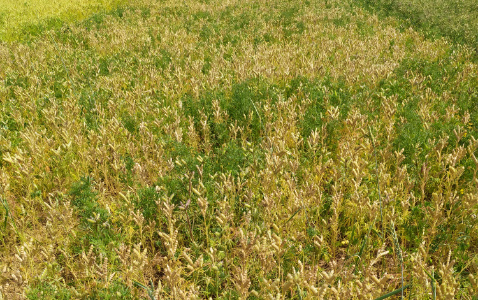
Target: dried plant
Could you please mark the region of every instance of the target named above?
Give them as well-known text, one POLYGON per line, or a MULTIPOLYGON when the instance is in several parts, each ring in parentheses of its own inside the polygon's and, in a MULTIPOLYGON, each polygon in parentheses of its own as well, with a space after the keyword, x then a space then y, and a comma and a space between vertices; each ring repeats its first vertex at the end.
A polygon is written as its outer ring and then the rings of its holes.
POLYGON ((31 6, 14 12, 11 4, 0 10, 0 28, 15 28, 15 34, 0 30, 0 147, 0 299, 385 299, 398 296, 410 299, 472 299, 478 293, 478 225, 478 152, 477 65, 473 47, 442 39, 430 39, 411 28, 403 30, 400 19, 377 16, 360 6, 368 1, 301 1, 265 0, 135 1, 103 1, 101 7, 88 7, 81 16, 40 11, 38 17, 59 17, 28 25, 17 15, 31 6))

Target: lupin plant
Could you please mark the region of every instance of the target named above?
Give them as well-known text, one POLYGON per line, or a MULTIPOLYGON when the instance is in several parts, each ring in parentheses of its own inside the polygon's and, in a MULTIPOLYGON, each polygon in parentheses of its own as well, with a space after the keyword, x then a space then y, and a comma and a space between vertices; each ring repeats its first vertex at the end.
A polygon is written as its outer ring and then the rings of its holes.
MULTIPOLYGON (((73 9, 55 15, 39 12, 33 26, 18 21, 14 31, 0 31, 0 286, 0 299, 385 299, 395 297, 410 299, 474 299, 478 293, 478 225, 478 93, 477 61, 473 43, 457 43, 452 36, 431 39, 427 27, 412 27, 397 14, 380 14, 364 1, 207 0, 163 1, 132 0, 127 2, 109 1, 69 1, 73 9), (92 5, 75 18, 74 12, 88 2, 92 5)), ((21 9, 0 8, 0 25, 15 21, 21 9)))

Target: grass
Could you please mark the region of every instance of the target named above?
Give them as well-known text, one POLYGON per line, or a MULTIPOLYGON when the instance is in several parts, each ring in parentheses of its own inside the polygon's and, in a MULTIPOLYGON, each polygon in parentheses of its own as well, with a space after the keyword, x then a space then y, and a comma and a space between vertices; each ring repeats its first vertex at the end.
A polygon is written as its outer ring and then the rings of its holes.
POLYGON ((42 0, 14 1, 2 0, 0 3, 0 26, 0 40, 14 40, 19 38, 26 34, 38 31, 44 28, 61 28, 65 22, 71 22, 84 19, 97 12, 111 9, 122 2, 115 0, 68 1, 48 1, 42 0))
MULTIPOLYGON (((431 38, 427 26, 404 27, 402 6, 374 6, 373 13, 385 8, 388 14, 374 14, 354 1, 235 1, 197 0, 152 2, 136 0, 127 4, 103 3, 75 15, 80 6, 51 15, 45 11, 41 21, 17 22, 18 31, 1 37, 0 54, 0 296, 7 299, 385 299, 401 295, 409 299, 472 299, 477 294, 478 246, 476 222, 478 185, 478 79, 473 40, 431 38)), ((10 9, 2 15, 20 15, 21 10, 10 9)))

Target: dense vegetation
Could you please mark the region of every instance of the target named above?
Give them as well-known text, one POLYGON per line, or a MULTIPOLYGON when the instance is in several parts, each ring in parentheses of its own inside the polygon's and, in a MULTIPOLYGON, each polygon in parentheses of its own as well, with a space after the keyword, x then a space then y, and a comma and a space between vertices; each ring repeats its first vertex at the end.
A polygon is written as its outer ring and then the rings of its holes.
POLYGON ((66 23, 83 19, 88 17, 93 13, 110 10, 125 2, 124 0, 57 0, 53 1, 39 0, 16 1, 6 0, 0 0, 0 40, 7 41, 21 40, 24 36, 36 33, 43 34, 45 29, 60 28, 66 23))
POLYGON ((456 43, 467 44, 475 49, 475 59, 478 58, 478 2, 471 0, 429 0, 425 1, 411 0, 359 0, 357 1, 373 12, 385 16, 392 16, 397 17, 405 21, 401 26, 411 25, 425 33, 429 37, 447 37, 456 43))
POLYGON ((478 238, 478 77, 474 39, 428 38, 430 27, 414 24, 420 31, 407 27, 398 6, 358 6, 356 1, 215 0, 153 1, 137 0, 75 21, 59 18, 22 26, 14 40, 0 42, 0 299, 375 299, 393 291, 410 299, 478 299, 478 238), (375 15, 368 9, 393 11, 397 14, 375 15))

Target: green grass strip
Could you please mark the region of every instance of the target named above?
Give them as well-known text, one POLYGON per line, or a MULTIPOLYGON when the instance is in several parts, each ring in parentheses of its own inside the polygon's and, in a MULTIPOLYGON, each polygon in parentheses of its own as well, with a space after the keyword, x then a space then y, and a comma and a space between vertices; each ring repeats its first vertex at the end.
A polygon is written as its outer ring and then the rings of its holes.
POLYGON ((133 279, 133 284, 146 290, 151 300, 156 300, 155 296, 154 295, 154 285, 152 281, 153 280, 150 280, 151 288, 148 287, 134 280, 133 279))
POLYGON ((376 300, 380 300, 385 299, 396 294, 400 293, 404 290, 410 287, 412 285, 408 284, 398 289, 386 294, 375 299, 376 300))
POLYGON ((4 230, 6 230, 9 213, 9 209, 8 204, 3 198, 0 198, 1 201, 3 206, 4 206, 5 212, 4 226, 4 230))
POLYGON ((298 212, 302 210, 302 207, 301 207, 295 211, 290 218, 286 221, 284 225, 288 223, 298 212))
POLYGON ((11 215, 8 203, 5 198, 0 197, 0 199, 5 210, 4 226, 4 230, 6 231, 8 220, 8 218, 10 218, 12 225, 13 228, 15 232, 22 242, 24 241, 23 235, 21 235, 18 231, 14 220, 12 215, 11 215))
POLYGON ((435 280, 433 274, 434 276, 433 271, 431 276, 423 267, 423 270, 431 280, 432 296, 432 300, 436 300, 436 289, 435 280))

